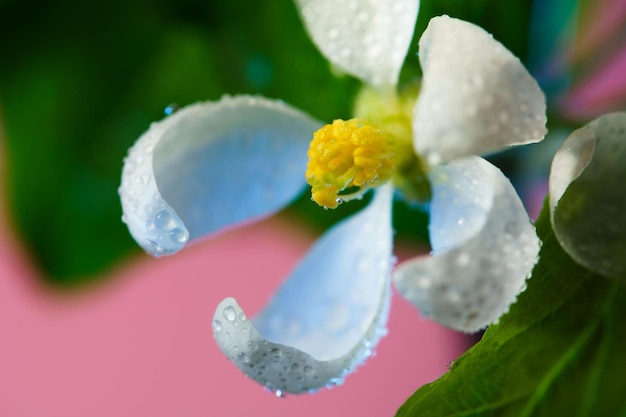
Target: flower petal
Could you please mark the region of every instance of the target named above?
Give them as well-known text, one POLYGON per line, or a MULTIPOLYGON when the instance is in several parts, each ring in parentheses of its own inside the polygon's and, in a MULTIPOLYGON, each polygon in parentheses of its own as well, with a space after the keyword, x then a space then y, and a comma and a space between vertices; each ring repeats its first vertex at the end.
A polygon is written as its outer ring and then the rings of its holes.
POLYGON ((550 203, 553 227, 557 238, 568 254, 577 262, 594 271, 610 277, 626 279, 626 218, 624 214, 626 206, 626 194, 623 189, 626 172, 626 113, 614 113, 596 119, 584 127, 573 132, 563 144, 553 159, 550 176, 550 203))
POLYGON ((242 221, 269 214, 287 205, 304 187, 308 145, 314 132, 321 124, 281 102, 260 97, 242 96, 233 97, 225 96, 219 101, 190 105, 159 122, 153 123, 131 148, 125 160, 119 192, 124 213, 123 218, 135 240, 149 253, 156 256, 174 253, 183 247, 189 239, 197 238, 242 221))
POLYGON ((433 164, 461 157, 494 151, 509 145, 530 143, 540 141, 546 134, 546 110, 545 97, 535 81, 517 58, 483 29, 473 24, 446 16, 434 17, 420 39, 420 60, 423 71, 422 89, 415 107, 413 124, 414 146, 417 152, 433 164))
POLYGON ((390 273, 392 265, 391 190, 389 185, 379 188, 369 206, 336 226, 323 235, 276 294, 270 303, 251 323, 233 298, 226 298, 218 307, 214 315, 213 328, 214 336, 223 353, 245 374, 278 394, 312 392, 322 387, 340 384, 348 373, 370 356, 373 348, 384 334, 390 300, 390 273))
POLYGON ((296 2, 305 25, 312 39, 322 53, 329 61, 368 84, 377 88, 395 86, 412 37, 419 8, 419 0, 371 0, 367 1, 349 0, 297 0, 296 2))
POLYGON ((429 175, 432 185, 433 196, 431 206, 430 234, 433 240, 433 256, 410 260, 400 265, 394 273, 394 283, 401 294, 421 310, 422 314, 454 329, 471 332, 479 330, 496 321, 509 307, 524 287, 526 278, 536 262, 540 244, 534 229, 515 190, 499 169, 479 157, 467 157, 433 169, 429 175))

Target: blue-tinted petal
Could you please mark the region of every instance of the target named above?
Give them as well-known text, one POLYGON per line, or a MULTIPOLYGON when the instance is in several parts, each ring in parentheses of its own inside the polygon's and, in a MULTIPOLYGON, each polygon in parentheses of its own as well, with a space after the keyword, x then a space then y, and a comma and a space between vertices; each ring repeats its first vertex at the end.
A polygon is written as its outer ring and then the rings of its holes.
POLYGON ((390 273, 392 265, 391 186, 385 186, 378 190, 368 207, 337 225, 322 236, 277 293, 267 307, 250 322, 234 299, 228 298, 217 307, 213 323, 214 336, 223 353, 247 375, 273 391, 301 393, 340 383, 346 375, 367 358, 385 331, 390 299, 390 273))
POLYGON ((330 62, 374 87, 390 87, 395 86, 413 34, 419 8, 419 0, 296 0, 300 13, 313 41, 330 62))
POLYGON ((223 228, 243 221, 273 213, 288 204, 304 188, 308 145, 314 132, 321 124, 281 102, 260 97, 241 96, 233 97, 224 96, 220 101, 194 104, 184 108, 163 120, 152 124, 130 149, 124 164, 120 194, 124 214, 123 218, 136 241, 148 252, 156 256, 177 252, 189 240, 213 233, 223 228))
POLYGON ((575 261, 598 273, 624 281, 626 277, 626 196, 624 190, 624 181, 626 177, 626 113, 613 113, 597 119, 586 126, 573 132, 563 144, 553 159, 550 176, 550 203, 553 227, 557 238, 564 249, 575 261))
POLYGON ((394 272, 395 287, 424 314, 445 325, 455 329, 469 332, 478 330, 494 322, 507 311, 525 285, 525 280, 536 262, 540 243, 519 198, 511 184, 499 169, 479 157, 469 157, 453 161, 449 165, 435 167, 429 174, 432 187, 432 194, 430 233, 433 238, 433 256, 414 259, 401 264, 394 272))

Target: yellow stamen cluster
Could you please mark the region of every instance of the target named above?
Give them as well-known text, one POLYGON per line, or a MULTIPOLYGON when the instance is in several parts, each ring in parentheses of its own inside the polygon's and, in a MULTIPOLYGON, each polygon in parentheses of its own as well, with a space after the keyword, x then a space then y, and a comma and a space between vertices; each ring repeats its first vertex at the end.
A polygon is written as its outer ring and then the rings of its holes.
POLYGON ((308 152, 309 161, 306 174, 307 182, 312 186, 312 199, 321 206, 328 208, 336 208, 340 202, 361 196, 366 190, 387 181, 391 178, 395 164, 395 154, 391 141, 391 136, 382 129, 360 119, 352 119, 347 121, 336 120, 331 124, 323 127, 315 133, 308 152), (356 191, 349 194, 339 194, 343 191, 355 187, 356 191))

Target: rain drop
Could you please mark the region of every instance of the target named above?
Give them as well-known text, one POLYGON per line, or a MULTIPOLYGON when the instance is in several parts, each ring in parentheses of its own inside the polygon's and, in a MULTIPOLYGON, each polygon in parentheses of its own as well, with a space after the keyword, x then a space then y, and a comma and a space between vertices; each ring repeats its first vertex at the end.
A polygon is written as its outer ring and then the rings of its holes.
POLYGON ((312 367, 307 365, 308 366, 304 366, 303 371, 305 375, 309 375, 309 376, 313 374, 314 373, 314 369, 312 367))
POLYGON ((250 359, 248 355, 244 352, 241 352, 237 355, 239 360, 244 363, 249 363, 250 361, 250 359))
POLYGON ((172 103, 165 107, 164 112, 165 115, 168 116, 174 113, 179 110, 180 106, 179 105, 175 103, 172 103))
POLYGON ((187 237, 187 235, 183 230, 176 228, 169 232, 169 236, 172 241, 178 243, 182 243, 186 241, 187 237))
POLYGON ((458 255, 457 260, 457 264, 460 265, 465 265, 469 264, 470 260, 470 256, 466 253, 464 252, 462 252, 458 255))
POLYGON ((140 180, 142 185, 147 186, 150 181, 151 176, 147 173, 145 173, 141 175, 140 180))
POLYGON ((157 228, 163 228, 167 227, 170 222, 171 218, 171 217, 170 213, 166 210, 162 210, 157 213, 154 220, 154 223, 157 228))
POLYGON ((216 332, 220 332, 222 329, 222 325, 220 321, 218 320, 213 320, 212 325, 213 330, 216 332))
POLYGON ((223 315, 225 319, 231 322, 234 322, 236 318, 236 314, 235 309, 231 306, 227 306, 223 311, 223 315))
POLYGON ((147 243, 150 248, 151 248, 153 253, 159 253, 162 251, 162 247, 156 241, 152 240, 148 240, 147 243))

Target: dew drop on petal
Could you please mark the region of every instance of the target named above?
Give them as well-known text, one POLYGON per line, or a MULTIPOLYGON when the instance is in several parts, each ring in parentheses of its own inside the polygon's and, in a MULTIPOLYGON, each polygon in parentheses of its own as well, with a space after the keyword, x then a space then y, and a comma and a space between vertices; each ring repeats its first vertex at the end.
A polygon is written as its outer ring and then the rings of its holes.
POLYGON ((218 320, 213 320, 212 325, 213 330, 216 332, 220 332, 222 329, 223 328, 221 322, 218 320))
POLYGON ((165 115, 168 116, 176 112, 180 107, 179 105, 175 103, 172 103, 165 107, 164 112, 165 115))
POLYGON ((159 228, 160 229, 167 227, 170 222, 172 218, 170 213, 166 210, 160 210, 156 215, 154 221, 155 227, 159 228))
POLYGON ((182 243, 186 241, 187 239, 187 233, 180 229, 176 228, 169 232, 169 236, 170 238, 173 242, 182 243))
POLYGON ((236 318, 236 314, 235 309, 231 306, 227 306, 223 311, 223 315, 225 319, 231 322, 234 322, 236 318))
POLYGON ((150 175, 147 173, 145 173, 141 175, 140 180, 141 182, 144 186, 149 184, 150 180, 150 175))

